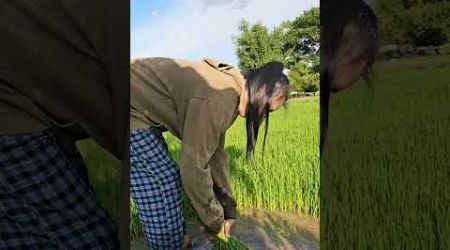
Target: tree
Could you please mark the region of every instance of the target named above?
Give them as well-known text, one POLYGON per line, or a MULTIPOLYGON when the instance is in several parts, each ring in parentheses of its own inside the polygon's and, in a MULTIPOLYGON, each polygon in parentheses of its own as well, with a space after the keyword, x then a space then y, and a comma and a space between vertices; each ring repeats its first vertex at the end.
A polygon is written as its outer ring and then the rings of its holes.
POLYGON ((279 61, 284 62, 280 45, 279 37, 269 32, 267 28, 260 23, 256 23, 252 27, 246 20, 242 20, 239 27, 240 35, 234 38, 237 45, 236 51, 239 59, 239 66, 241 70, 246 71, 249 69, 259 67, 270 61, 279 61))
POLYGON ((308 66, 301 62, 298 62, 289 72, 289 78, 292 83, 293 87, 297 90, 301 90, 305 92, 314 92, 318 91, 319 87, 319 73, 312 70, 312 67, 308 66))
POLYGON ((404 4, 402 0, 378 0, 377 11, 381 26, 382 36, 384 43, 403 44, 407 44, 408 42, 407 36, 406 32, 407 32, 405 21, 405 14, 404 16, 405 9, 404 4))
POLYGON ((392 43, 404 45, 423 46, 439 46, 446 42, 450 33, 450 21, 448 21, 448 15, 450 15, 450 3, 447 1, 433 0, 379 0, 377 7, 377 11, 379 15, 379 19, 381 24, 382 36, 385 43, 392 43))
POLYGON ((320 25, 319 8, 313 8, 310 10, 305 12, 293 21, 289 23, 289 28, 285 35, 284 40, 283 52, 286 59, 287 68, 291 68, 299 62, 302 61, 311 61, 318 57, 318 53, 320 45, 320 25))
POLYGON ((295 89, 305 91, 317 91, 319 82, 319 57, 320 27, 319 8, 312 8, 291 21, 285 21, 270 31, 260 23, 252 24, 243 19, 239 26, 239 34, 234 39, 236 46, 236 50, 239 60, 239 66, 242 71, 261 66, 270 61, 281 61, 289 71, 289 77, 295 89))
POLYGON ((444 44, 447 40, 445 22, 442 21, 447 19, 446 18, 442 19, 439 14, 441 10, 441 4, 426 4, 418 6, 412 7, 405 12, 405 16, 407 25, 407 30, 406 32, 409 39, 409 42, 415 46, 438 46, 444 44))

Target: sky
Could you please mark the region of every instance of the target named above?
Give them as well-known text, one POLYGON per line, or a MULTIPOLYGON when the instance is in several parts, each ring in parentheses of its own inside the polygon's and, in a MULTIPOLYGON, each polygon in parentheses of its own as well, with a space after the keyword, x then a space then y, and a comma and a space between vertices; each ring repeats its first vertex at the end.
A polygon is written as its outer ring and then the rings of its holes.
POLYGON ((251 23, 260 22, 269 28, 273 28, 285 20, 291 20, 298 16, 304 11, 319 6, 319 0, 196 0, 131 0, 131 57, 136 58, 157 56, 200 60, 207 57, 212 57, 237 66, 238 62, 232 37, 238 34, 238 24, 243 17, 251 23))

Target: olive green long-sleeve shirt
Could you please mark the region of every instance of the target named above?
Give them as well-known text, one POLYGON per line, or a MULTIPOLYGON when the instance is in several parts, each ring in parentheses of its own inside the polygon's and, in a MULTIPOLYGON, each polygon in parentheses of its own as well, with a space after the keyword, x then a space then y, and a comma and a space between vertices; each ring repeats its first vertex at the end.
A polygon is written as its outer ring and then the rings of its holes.
POLYGON ((118 0, 42 0, 38 1, 20 0, 1 0, 0 5, 0 56, 0 135, 27 133, 44 130, 53 126, 75 139, 92 138, 121 160, 128 158, 128 134, 129 116, 128 112, 129 94, 129 20, 128 3, 118 0))
POLYGON ((236 218, 236 203, 231 191, 229 180, 229 171, 228 158, 224 148, 226 130, 231 126, 237 116, 240 97, 245 85, 245 81, 238 69, 213 59, 208 59, 198 62, 178 59, 160 58, 148 58, 133 61, 131 65, 131 129, 147 128, 152 124, 159 124, 179 138, 182 142, 180 162, 180 169, 183 186, 203 224, 212 232, 219 232, 224 219, 236 218))
MULTIPOLYGON (((0 135, 28 133, 52 128, 56 128, 73 140, 90 137, 122 161, 120 199, 119 206, 120 214, 129 215, 128 166, 129 92, 129 1, 117 0, 0 0, 0 135)), ((119 216, 121 248, 127 249, 129 242, 129 220, 127 216, 119 216)))

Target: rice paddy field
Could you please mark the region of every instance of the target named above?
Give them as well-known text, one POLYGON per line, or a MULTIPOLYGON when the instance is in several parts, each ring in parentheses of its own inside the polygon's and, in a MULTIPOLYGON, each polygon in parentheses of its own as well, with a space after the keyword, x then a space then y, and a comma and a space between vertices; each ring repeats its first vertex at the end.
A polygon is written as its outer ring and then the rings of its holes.
MULTIPOLYGON (((238 203, 239 210, 244 211, 251 209, 260 209, 270 213, 270 211, 285 211, 298 214, 305 214, 317 219, 319 215, 319 157, 318 146, 319 130, 319 109, 318 98, 306 98, 302 99, 292 99, 286 108, 271 114, 266 147, 263 157, 261 143, 259 144, 255 154, 256 171, 245 159, 245 129, 244 120, 239 118, 227 133, 225 149, 229 154, 231 173, 231 180, 234 193, 238 203)), ((132 206, 131 231, 133 240, 141 238, 142 234, 135 208, 132 206)), ((180 141, 166 133, 166 139, 170 150, 174 158, 178 161, 180 149, 180 141)), ((185 198, 185 211, 188 218, 188 226, 195 227, 195 214, 190 206, 189 201, 185 198)), ((219 249, 228 249, 223 242, 219 249)))
MULTIPOLYGON (((257 228, 273 233, 277 228, 286 227, 282 234, 294 237, 295 232, 301 232, 298 226, 288 225, 290 220, 296 219, 316 224, 319 216, 319 187, 318 132, 319 112, 318 97, 312 98, 292 99, 286 109, 275 112, 271 115, 268 138, 263 158, 260 142, 256 151, 255 165, 256 171, 245 159, 245 131, 244 120, 239 118, 228 132, 226 140, 226 149, 229 154, 232 184, 241 214, 241 218, 246 221, 237 230, 247 232, 257 228), (253 209, 261 209, 255 215, 248 212, 253 209), (268 221, 264 221, 269 215, 274 216, 268 221), (285 225, 275 224, 281 221, 285 221, 285 225), (303 219, 300 215, 306 215, 310 217, 303 219), (262 210, 266 216, 260 216, 262 210)), ((119 215, 118 210, 120 179, 120 162, 96 144, 91 140, 86 140, 78 143, 78 147, 88 167, 90 183, 97 198, 103 206, 116 221, 119 215)), ((141 239, 143 234, 135 208, 132 203, 131 213, 131 241, 141 239)), ((188 227, 194 229, 199 226, 195 213, 189 204, 189 200, 184 197, 184 201, 188 227)), ((180 141, 166 133, 166 138, 173 157, 178 161, 180 148, 180 141)), ((223 239, 216 249, 242 249, 236 239, 228 241, 223 239)), ((316 244, 318 240, 318 233, 309 237, 316 239, 306 244, 316 244)), ((318 231, 317 227, 310 231, 318 231)), ((261 241, 257 239, 252 241, 261 241)))
MULTIPOLYGON (((450 187, 450 111, 450 50, 445 50, 438 56, 426 56, 380 62, 376 65, 371 84, 361 83, 341 93, 332 96, 331 102, 328 144, 320 166, 320 181, 319 175, 318 140, 319 107, 317 98, 291 101, 287 109, 275 112, 271 117, 268 139, 264 157, 261 157, 261 146, 256 150, 256 172, 245 160, 245 132, 243 120, 237 120, 227 135, 226 148, 230 156, 232 185, 241 212, 239 216, 251 227, 266 227, 275 234, 301 234, 302 230, 290 229, 289 223, 298 220, 308 220, 301 217, 292 217, 300 214, 321 220, 321 249, 450 249, 450 187), (288 232, 273 231, 283 226, 287 227, 288 232), (319 180, 322 206, 319 212, 319 180), (270 223, 266 223, 266 218, 271 218, 270 223), (260 212, 253 213, 254 208, 260 212)), ((98 199, 115 220, 119 215, 117 210, 120 176, 120 163, 91 141, 79 142, 78 146, 88 166, 91 184, 98 199)), ((136 211, 133 206, 131 221, 131 235, 132 241, 143 237, 136 211)), ((170 150, 177 161, 179 156, 179 141, 166 134, 170 150)), ((195 221, 195 215, 185 198, 187 222, 195 221)), ((223 242, 219 249, 233 249, 223 242)))
POLYGON ((375 67, 371 84, 361 83, 347 90, 332 96, 330 106, 330 119, 328 141, 324 157, 321 162, 321 248, 326 249, 450 249, 450 144, 450 49, 442 52, 440 56, 426 56, 385 61, 379 62, 375 67))

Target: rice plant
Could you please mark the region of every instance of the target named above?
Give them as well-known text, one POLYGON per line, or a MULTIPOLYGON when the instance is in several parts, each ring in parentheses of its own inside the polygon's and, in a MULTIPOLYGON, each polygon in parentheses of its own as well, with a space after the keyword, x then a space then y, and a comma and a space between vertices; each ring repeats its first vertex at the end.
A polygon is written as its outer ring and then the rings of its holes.
POLYGON ((322 230, 321 245, 324 249, 450 249, 449 187, 450 175, 450 113, 447 108, 450 101, 450 55, 429 56, 381 62, 375 68, 371 85, 359 84, 348 90, 332 97, 330 105, 329 144, 321 163, 322 208, 321 215, 322 230))
POLYGON ((249 248, 247 246, 237 239, 233 237, 229 237, 231 238, 219 238, 214 248, 217 250, 249 250, 249 248))
POLYGON ((255 154, 255 162, 254 167, 245 158, 245 139, 244 119, 239 119, 229 131, 226 140, 226 149, 230 155, 231 179, 234 192, 240 208, 260 208, 268 210, 282 210, 299 212, 319 217, 319 168, 318 135, 319 108, 317 101, 297 101, 293 100, 286 109, 271 114, 266 148, 262 152, 262 136, 260 139, 255 154))

